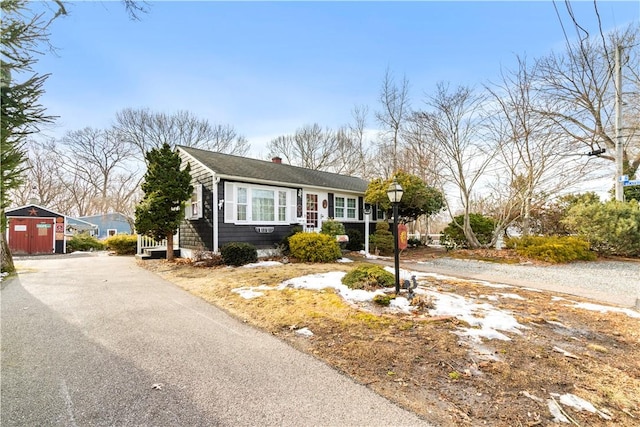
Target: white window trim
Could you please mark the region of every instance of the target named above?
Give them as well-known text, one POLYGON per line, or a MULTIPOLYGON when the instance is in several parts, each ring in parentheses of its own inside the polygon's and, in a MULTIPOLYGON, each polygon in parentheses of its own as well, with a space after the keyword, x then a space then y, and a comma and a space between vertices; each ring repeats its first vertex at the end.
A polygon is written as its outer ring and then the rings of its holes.
POLYGON ((194 184, 194 190, 191 197, 188 202, 187 211, 188 215, 186 215, 188 219, 193 220, 201 219, 203 216, 203 184, 194 184), (194 194, 196 196, 196 200, 194 202, 193 198, 194 194))
POLYGON ((334 219, 339 220, 353 222, 358 221, 358 212, 359 208, 358 203, 358 196, 351 196, 340 194, 336 194, 338 195, 334 195, 334 219), (348 213, 349 207, 348 200, 351 199, 355 201, 355 213, 354 217, 348 217, 348 213), (343 209, 343 216, 337 216, 337 199, 344 199, 344 206, 340 207, 343 209))
POLYGON ((249 183, 235 182, 225 182, 224 207, 224 222, 240 225, 288 225, 296 222, 296 205, 297 201, 295 189, 279 187, 259 185, 249 183), (253 190, 263 190, 272 191, 274 195, 274 221, 258 221, 252 219, 252 194, 253 190), (238 188, 247 188, 246 214, 247 220, 237 220, 237 194, 238 188), (286 192, 286 203, 285 207, 286 217, 284 221, 279 220, 279 203, 279 192, 286 192))

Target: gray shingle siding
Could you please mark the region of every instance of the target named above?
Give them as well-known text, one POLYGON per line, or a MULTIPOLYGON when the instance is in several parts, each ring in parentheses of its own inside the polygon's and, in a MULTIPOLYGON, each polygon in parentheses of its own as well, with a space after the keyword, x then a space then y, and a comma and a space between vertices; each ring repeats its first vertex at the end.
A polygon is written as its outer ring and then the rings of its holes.
MULTIPOLYGON (((203 184, 202 199, 203 203, 202 210, 202 218, 193 220, 187 218, 181 222, 179 232, 179 246, 188 249, 213 251, 213 229, 212 224, 213 214, 212 210, 213 202, 213 174, 203 166, 195 162, 191 162, 191 170, 192 184, 203 184)), ((182 161, 187 161, 184 157, 182 161)))
MULTIPOLYGON (((220 247, 227 243, 236 242, 242 242, 251 243, 259 249, 274 249, 281 242, 283 238, 289 235, 293 229, 294 225, 270 225, 267 227, 273 227, 273 233, 258 233, 256 230, 257 225, 241 225, 224 222, 224 214, 222 211, 218 218, 219 242, 220 247)), ((221 180, 218 186, 219 199, 225 199, 224 188, 225 180, 221 180)))

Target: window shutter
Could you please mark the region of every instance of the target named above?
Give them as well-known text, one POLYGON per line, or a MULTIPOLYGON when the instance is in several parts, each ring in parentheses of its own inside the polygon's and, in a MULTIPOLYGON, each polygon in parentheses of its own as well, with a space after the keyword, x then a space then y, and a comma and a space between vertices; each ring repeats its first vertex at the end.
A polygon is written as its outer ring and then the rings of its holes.
POLYGON ((196 186, 197 208, 197 213, 195 216, 195 218, 199 219, 203 217, 203 184, 197 184, 196 186))
POLYGON ((358 197, 358 218, 360 221, 364 220, 364 200, 362 196, 358 197))
POLYGON ((191 199, 188 200, 188 201, 184 203, 184 217, 187 219, 191 219, 192 217, 192 210, 191 199))
POLYGON ((291 223, 295 223, 297 216, 297 192, 294 188, 288 191, 287 202, 288 203, 287 210, 287 220, 291 223))
POLYGON ((224 220, 225 223, 231 223, 235 222, 236 217, 235 206, 235 191, 234 184, 230 182, 225 182, 224 187, 224 213, 225 211, 224 220))
POLYGON ((334 206, 334 194, 332 193, 328 193, 328 216, 329 218, 333 218, 335 217, 334 206))

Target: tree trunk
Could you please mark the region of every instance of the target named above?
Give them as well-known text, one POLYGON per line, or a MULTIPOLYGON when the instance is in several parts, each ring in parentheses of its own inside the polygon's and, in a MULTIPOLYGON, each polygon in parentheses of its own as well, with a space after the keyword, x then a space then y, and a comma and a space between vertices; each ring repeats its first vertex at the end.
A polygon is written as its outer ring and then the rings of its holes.
POLYGON ((167 248, 166 253, 166 259, 167 261, 171 261, 174 259, 174 255, 173 242, 174 235, 175 234, 171 233, 167 235, 166 240, 166 244, 167 248))
POLYGON ((470 249, 477 249, 482 246, 478 240, 471 226, 469 212, 465 212, 463 227, 463 231, 464 235, 467 240, 470 249))
POLYGON ((4 273, 15 273, 15 267, 13 261, 12 254, 8 246, 8 244, 5 238, 5 233, 0 231, 0 247, 1 267, 0 271, 4 273))

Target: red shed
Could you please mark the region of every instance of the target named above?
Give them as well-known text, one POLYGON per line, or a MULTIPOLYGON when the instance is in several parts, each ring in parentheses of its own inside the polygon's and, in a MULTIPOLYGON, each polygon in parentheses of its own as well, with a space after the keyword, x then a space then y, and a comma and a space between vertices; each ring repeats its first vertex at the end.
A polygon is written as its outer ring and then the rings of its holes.
POLYGON ((13 254, 39 254, 66 253, 64 235, 66 216, 34 204, 24 206, 6 210, 5 214, 8 222, 7 229, 7 239, 9 247, 13 254))

